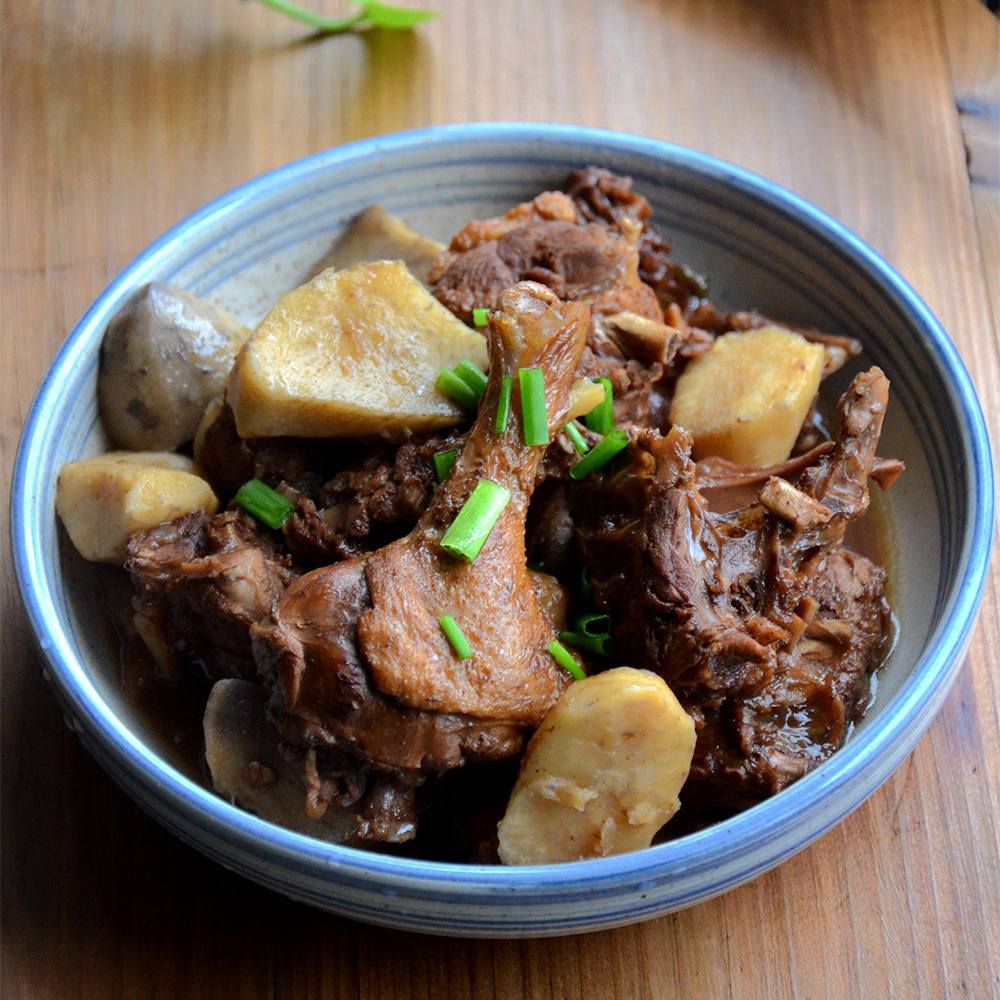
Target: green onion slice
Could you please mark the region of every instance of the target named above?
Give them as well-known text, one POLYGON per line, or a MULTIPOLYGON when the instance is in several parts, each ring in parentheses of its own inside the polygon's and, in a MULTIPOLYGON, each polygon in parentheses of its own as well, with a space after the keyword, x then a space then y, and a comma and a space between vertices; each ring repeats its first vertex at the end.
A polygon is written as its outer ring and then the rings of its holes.
POLYGON ((578 452, 585 455, 589 450, 589 446, 587 442, 580 431, 572 421, 563 427, 563 429, 569 437, 578 452))
POLYGON ((596 433, 606 436, 614 427, 612 384, 607 377, 594 378, 593 382, 603 384, 605 391, 604 400, 600 403, 589 413, 582 418, 587 428, 596 433))
POLYGON ((471 563, 477 556, 500 515, 510 498, 509 490, 487 479, 483 479, 477 485, 442 538, 440 545, 447 553, 471 563))
POLYGON ((235 501, 253 516, 275 530, 280 529, 294 511, 295 506, 256 477, 240 487, 235 496, 235 501))
POLYGON ((450 398, 466 409, 473 410, 478 406, 479 396, 476 392, 463 378, 446 368, 442 368, 436 382, 436 387, 450 398))
POLYGON ((531 446, 549 444, 549 438, 544 390, 544 374, 541 368, 519 369, 519 376, 524 444, 531 446))
POLYGON ((501 387, 495 423, 495 432, 502 435, 506 432, 509 420, 511 405, 513 381, 513 375, 502 375, 501 380, 501 387))
POLYGON ((438 619, 439 625, 455 651, 459 659, 466 659, 472 656, 471 647, 451 615, 444 615, 438 619))
POLYGON ((611 623, 610 616, 606 614, 594 613, 582 616, 576 621, 576 630, 590 635, 600 635, 609 633, 611 623))
POLYGON ((484 308, 476 308, 472 310, 473 320, 474 327, 486 327, 488 324, 488 309, 484 308))
POLYGON ((468 360, 464 360, 452 371, 460 378, 476 393, 477 403, 485 389, 487 384, 487 378, 485 374, 468 360))
POLYGON ((566 671, 576 680, 580 680, 584 679, 586 675, 574 658, 569 652, 559 641, 554 640, 547 645, 547 650, 566 671))
POLYGON ((610 656, 612 649, 612 640, 610 634, 591 635, 581 632, 559 632, 559 638, 562 642, 583 652, 603 656, 610 656))
POLYGON ((581 572, 581 578, 580 591, 582 600, 588 604, 593 604, 593 591, 590 579, 589 570, 585 567, 581 572))
POLYGON ((612 430, 586 455, 572 466, 569 471, 572 478, 576 480, 581 480, 594 471, 601 468, 628 445, 629 441, 628 435, 623 430, 612 430))
POLYGON ((437 476, 438 482, 443 482, 448 476, 455 462, 457 454, 457 449, 450 449, 433 455, 433 460, 437 476))

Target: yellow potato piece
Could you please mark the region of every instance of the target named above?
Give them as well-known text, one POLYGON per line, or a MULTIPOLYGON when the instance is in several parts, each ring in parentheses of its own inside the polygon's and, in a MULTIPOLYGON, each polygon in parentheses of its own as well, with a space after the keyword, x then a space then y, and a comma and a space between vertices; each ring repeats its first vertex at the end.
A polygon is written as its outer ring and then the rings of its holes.
POLYGON ((567 413, 567 422, 585 415, 589 413, 604 400, 605 391, 603 385, 594 382, 589 379, 578 379, 571 385, 569 397, 569 409, 567 413))
POLYGON ((337 272, 328 270, 278 300, 239 354, 226 389, 240 436, 362 437, 375 435, 401 440, 411 433, 456 425, 463 417, 463 410, 434 386, 441 367, 452 368, 465 358, 484 369, 488 361, 485 338, 461 323, 397 262, 376 261, 337 272))
POLYGON ((544 864, 574 861, 648 848, 655 834, 679 809, 679 792, 690 770, 695 743, 694 725, 664 681, 654 674, 622 666, 570 684, 530 741, 505 815, 498 827, 500 859, 508 865, 544 864))
POLYGON ((770 326, 742 333, 731 333, 717 338, 708 352, 690 363, 678 380, 670 414, 671 422, 689 431, 694 439, 693 457, 718 456, 742 465, 763 467, 787 460, 818 389, 825 358, 823 345, 811 343, 791 330, 770 326))
POLYGON ((379 205, 371 205, 362 212, 311 271, 310 278, 331 267, 341 269, 363 262, 382 260, 401 260, 420 282, 426 284, 430 264, 446 249, 444 245, 413 230, 403 219, 388 212, 379 205))
POLYGON ((210 486, 194 472, 194 463, 186 457, 170 453, 118 451, 65 465, 60 471, 57 483, 56 509, 75 547, 88 560, 122 564, 129 535, 135 530, 151 528, 201 508, 212 514, 218 509, 218 502, 210 486))

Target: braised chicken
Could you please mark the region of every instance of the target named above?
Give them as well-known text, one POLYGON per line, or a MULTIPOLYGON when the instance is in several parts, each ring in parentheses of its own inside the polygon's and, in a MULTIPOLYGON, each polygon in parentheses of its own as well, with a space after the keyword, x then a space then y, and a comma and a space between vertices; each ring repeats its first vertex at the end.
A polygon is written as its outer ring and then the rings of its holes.
POLYGON ((633 449, 634 474, 579 493, 577 522, 597 603, 613 614, 617 655, 663 676, 694 716, 700 732, 689 783, 712 783, 714 804, 743 802, 778 790, 836 750, 865 699, 863 677, 880 661, 888 620, 883 571, 863 557, 840 548, 847 526, 868 510, 868 485, 887 400, 888 382, 877 367, 857 376, 840 403, 841 432, 832 446, 813 451, 811 464, 789 462, 782 471, 798 480, 796 485, 770 472, 754 503, 723 514, 713 512, 698 486, 698 468, 690 457, 690 437, 676 427, 665 438, 649 430, 637 434, 633 449), (622 550, 630 554, 626 560, 613 559, 622 550))
MULTIPOLYGON (((543 448, 525 445, 517 419, 500 435, 493 425, 503 377, 531 367, 545 371, 545 401, 550 435, 565 422, 570 392, 586 336, 589 317, 587 307, 562 303, 549 289, 523 282, 502 294, 490 326, 490 376, 478 414, 449 476, 411 533, 366 557, 338 563, 300 577, 280 598, 269 617, 252 629, 257 661, 273 692, 270 710, 287 741, 307 748, 329 747, 339 751, 334 770, 343 771, 345 789, 353 772, 395 775, 402 787, 412 788, 428 774, 443 772, 468 760, 501 760, 519 753, 525 731, 538 725, 569 679, 545 648, 555 637, 555 627, 527 569, 524 543, 526 514, 543 448), (459 561, 441 548, 443 534, 483 479, 509 490, 510 499, 473 562, 459 561), (474 652, 469 659, 459 660, 437 623, 445 613, 456 619, 474 652)), ((354 792, 330 788, 341 804, 354 792)))
MULTIPOLYGON (((108 454, 62 470, 56 506, 74 545, 87 558, 122 564, 131 576, 135 628, 166 688, 186 677, 196 686, 208 772, 219 795, 298 832, 432 858, 515 864, 577 860, 631 850, 696 829, 779 792, 838 751, 871 702, 872 679, 894 638, 885 569, 852 548, 849 530, 869 510, 869 479, 888 490, 905 466, 875 455, 888 402, 888 380, 877 367, 855 375, 835 414, 822 382, 862 350, 857 340, 713 302, 706 279, 675 259, 632 179, 589 166, 502 215, 469 222, 443 246, 375 207, 365 212, 302 286, 285 294, 217 379, 194 438, 192 454, 108 454)), ((143 392, 164 427, 175 417, 173 385, 157 370, 143 392)), ((163 315, 163 349, 183 334, 163 315)), ((211 306, 187 296, 199 315, 215 315, 211 306)))

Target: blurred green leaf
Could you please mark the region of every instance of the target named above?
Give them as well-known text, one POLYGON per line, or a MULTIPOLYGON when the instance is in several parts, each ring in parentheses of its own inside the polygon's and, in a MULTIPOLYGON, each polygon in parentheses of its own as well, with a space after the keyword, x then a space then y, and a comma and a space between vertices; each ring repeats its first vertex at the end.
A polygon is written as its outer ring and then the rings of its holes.
POLYGON ((364 20, 368 21, 377 26, 392 29, 406 29, 438 16, 438 11, 432 10, 419 10, 395 6, 381 3, 376 0, 354 0, 361 3, 365 10, 364 20))
POLYGON ((374 26, 397 30, 407 29, 437 16, 437 11, 416 10, 382 3, 377 0, 353 0, 362 8, 349 16, 337 18, 331 18, 313 13, 288 0, 258 0, 262 3, 283 14, 310 26, 323 33, 337 33, 367 26, 374 26))

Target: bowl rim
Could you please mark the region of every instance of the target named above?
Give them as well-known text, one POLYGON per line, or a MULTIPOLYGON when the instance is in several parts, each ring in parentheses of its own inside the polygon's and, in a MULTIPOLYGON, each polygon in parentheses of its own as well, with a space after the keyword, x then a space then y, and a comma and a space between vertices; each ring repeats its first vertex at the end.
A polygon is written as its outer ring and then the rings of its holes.
POLYGON ((652 138, 579 126, 524 122, 486 122, 427 127, 368 138, 320 151, 250 179, 190 214, 136 256, 99 295, 58 350, 39 386, 22 431, 12 479, 11 526, 15 572, 31 628, 58 688, 81 726, 160 801, 184 808, 200 825, 258 855, 262 848, 314 870, 318 866, 334 880, 356 873, 366 882, 422 887, 437 898, 446 888, 492 892, 519 889, 544 893, 571 884, 595 887, 672 872, 713 872, 722 857, 734 858, 762 850, 766 859, 750 872, 728 873, 693 894, 694 903, 748 880, 819 837, 853 810, 891 774, 929 725, 957 672, 971 634, 989 566, 996 506, 992 457, 982 409, 967 370, 946 332, 918 295, 891 265, 831 216, 772 181, 707 154, 652 138), (670 164, 712 182, 724 184, 790 219, 848 256, 870 281, 887 291, 930 348, 954 396, 972 459, 967 559, 952 587, 945 615, 890 704, 894 711, 883 713, 815 771, 765 802, 694 834, 631 854, 559 865, 514 868, 409 859, 332 844, 275 826, 237 807, 181 774, 133 735, 103 699, 70 648, 43 576, 44 558, 32 529, 32 483, 40 417, 57 399, 63 373, 71 368, 75 354, 100 333, 114 308, 172 249, 261 195, 307 178, 311 173, 378 156, 389 156, 461 143, 498 145, 525 141, 571 143, 670 164), (796 827, 800 832, 792 851, 780 845, 779 833, 796 827))

